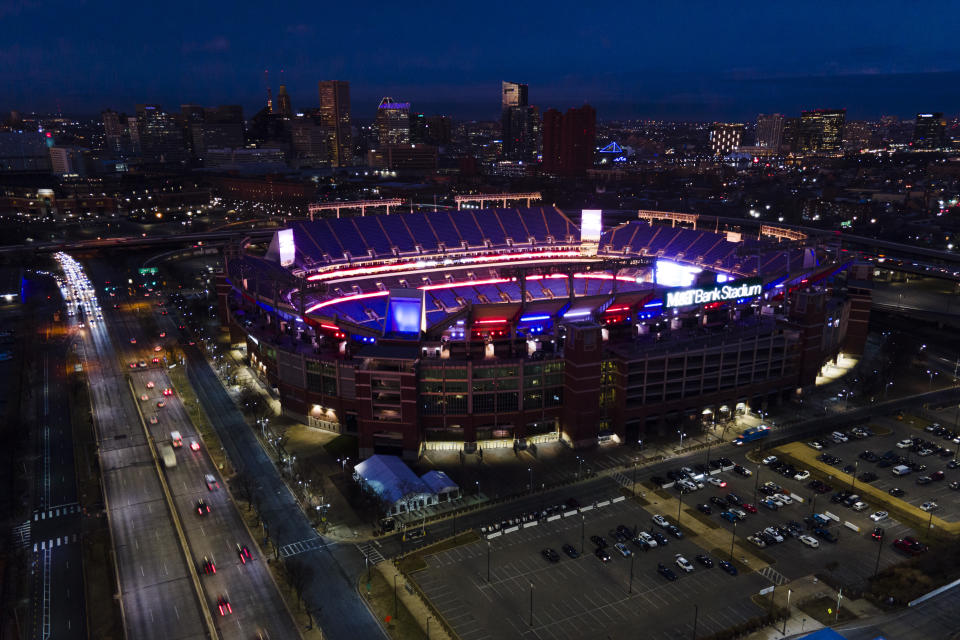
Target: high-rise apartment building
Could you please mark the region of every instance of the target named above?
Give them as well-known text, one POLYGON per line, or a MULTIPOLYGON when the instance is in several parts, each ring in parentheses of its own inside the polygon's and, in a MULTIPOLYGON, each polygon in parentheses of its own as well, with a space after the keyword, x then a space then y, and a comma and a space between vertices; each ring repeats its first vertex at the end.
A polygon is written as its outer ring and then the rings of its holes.
POLYGON ((412 142, 428 144, 435 146, 449 144, 451 140, 451 121, 449 117, 441 115, 427 116, 422 113, 413 113, 410 118, 410 133, 412 142))
POLYGON ((942 113, 926 113, 924 114, 917 114, 915 124, 912 142, 912 146, 916 149, 939 149, 945 147, 946 135, 946 123, 942 113))
POLYGON ((349 82, 345 81, 319 81, 320 115, 321 123, 327 131, 328 139, 328 159, 332 166, 347 166, 352 163, 353 155, 353 148, 351 127, 349 82))
POLYGON ((583 175, 593 166, 596 143, 596 112, 590 105, 568 109, 565 115, 551 108, 544 113, 542 125, 543 139, 542 169, 546 172, 558 175, 572 176, 583 175))
POLYGON ((328 140, 327 130, 315 119, 310 117, 297 117, 290 122, 291 140, 291 146, 295 159, 303 166, 320 166, 329 163, 328 140))
POLYGON ((733 123, 716 123, 711 127, 710 134, 710 146, 711 154, 715 157, 723 157, 740 147, 744 129, 744 125, 733 123))
POLYGON ((379 104, 375 121, 380 145, 392 145, 409 144, 411 140, 410 124, 410 102, 399 102, 390 97, 384 97, 379 104))
POLYGON ((879 138, 872 123, 864 121, 850 121, 845 123, 844 131, 843 146, 844 150, 850 152, 857 153, 865 149, 876 148, 879 138))
POLYGON ((522 161, 536 161, 540 150, 540 117, 538 109, 528 103, 528 85, 510 82, 502 82, 501 92, 502 102, 501 122, 503 155, 508 159, 522 161))
POLYGON ((781 152, 786 153, 786 152, 797 151, 797 138, 800 126, 800 117, 785 117, 781 146, 781 152))
POLYGON ((775 152, 779 152, 783 143, 783 137, 785 118, 782 114, 761 114, 757 117, 756 130, 756 141, 755 146, 775 152))
POLYGON ((845 109, 818 109, 816 110, 802 111, 797 138, 799 152, 813 154, 833 154, 841 152, 844 132, 845 118, 845 109))
POLYGON ((192 156, 196 158, 204 158, 208 149, 240 148, 244 147, 245 135, 242 109, 241 105, 223 105, 213 108, 209 108, 196 105, 181 105, 181 118, 183 122, 187 144, 192 156))

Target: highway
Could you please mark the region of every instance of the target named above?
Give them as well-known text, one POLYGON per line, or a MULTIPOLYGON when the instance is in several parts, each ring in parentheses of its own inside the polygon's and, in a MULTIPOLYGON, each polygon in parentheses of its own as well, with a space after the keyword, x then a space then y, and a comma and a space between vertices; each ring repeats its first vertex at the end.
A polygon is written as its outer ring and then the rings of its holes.
POLYGON ((176 513, 171 514, 138 405, 143 409, 143 419, 164 412, 150 435, 155 442, 170 441, 169 431, 179 429, 187 442, 196 436, 177 396, 163 397, 162 390, 171 386, 162 365, 152 363, 145 347, 129 344, 133 336, 146 343, 137 322, 120 311, 108 310, 105 319, 84 330, 79 349, 89 378, 100 443, 101 464, 117 560, 126 629, 128 638, 249 638, 261 631, 271 638, 296 638, 298 634, 265 565, 225 491, 208 491, 204 483, 204 474, 216 472, 204 448, 179 450, 177 466, 163 472, 176 513), (201 565, 204 555, 215 560, 217 574, 204 575, 201 565), (245 564, 240 563, 235 544, 247 545, 253 557, 245 564), (204 496, 212 511, 201 518, 196 512, 196 500, 204 496), (216 600, 221 596, 228 597, 232 610, 222 617, 216 600), (175 518, 179 520, 187 545, 186 556, 180 541, 175 518), (134 400, 128 379, 138 394, 149 393, 147 401, 134 400), (201 607, 197 594, 198 583, 207 607, 201 607), (146 365, 130 369, 129 361, 146 365), (167 406, 160 409, 155 406, 162 398, 167 406), (155 388, 146 390, 146 382, 152 380, 155 388))
MULTIPOLYGON (((312 569, 303 597, 327 639, 342 640, 386 638, 386 634, 369 610, 356 588, 358 577, 365 567, 364 557, 356 545, 337 543, 317 534, 283 481, 276 468, 198 348, 186 344, 187 373, 194 388, 236 469, 252 479, 251 491, 260 505, 260 513, 271 538, 279 548, 283 557, 297 556, 312 569)), ((176 322, 170 315, 157 317, 158 324, 170 335, 180 334, 176 322)))

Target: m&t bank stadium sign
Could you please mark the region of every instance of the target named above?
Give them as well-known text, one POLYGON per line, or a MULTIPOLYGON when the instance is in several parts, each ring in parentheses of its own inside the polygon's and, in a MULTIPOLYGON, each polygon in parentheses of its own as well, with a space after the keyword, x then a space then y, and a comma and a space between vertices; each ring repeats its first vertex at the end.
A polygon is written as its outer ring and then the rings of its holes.
POLYGON ((762 281, 758 278, 750 278, 743 280, 721 284, 711 287, 688 288, 668 291, 666 295, 665 304, 667 308, 699 305, 755 297, 762 294, 762 281))

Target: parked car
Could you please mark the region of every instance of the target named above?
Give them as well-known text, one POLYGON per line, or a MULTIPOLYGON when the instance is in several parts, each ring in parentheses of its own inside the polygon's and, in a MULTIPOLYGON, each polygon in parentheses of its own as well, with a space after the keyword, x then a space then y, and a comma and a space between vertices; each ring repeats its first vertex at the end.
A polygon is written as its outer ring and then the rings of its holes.
POLYGON ((601 562, 605 563, 610 562, 611 558, 610 554, 603 548, 599 547, 595 549, 594 554, 601 562))
POLYGON ((821 545, 818 540, 812 536, 808 535, 799 535, 798 540, 805 545, 811 548, 817 548, 821 545))
POLYGON ((689 573, 693 571, 694 569, 693 565, 681 554, 675 554, 675 562, 678 567, 685 572, 689 573))
POLYGON ((904 537, 894 541, 893 546, 897 549, 911 555, 917 555, 928 550, 927 546, 919 541, 912 537, 904 537))
POLYGON ((556 563, 559 562, 560 558, 559 554, 555 550, 551 548, 546 548, 541 551, 541 555, 547 560, 552 563, 556 563))
POLYGON ((802 470, 794 475, 794 479, 798 481, 802 481, 807 480, 810 476, 810 472, 807 470, 802 470))
POLYGON ((814 528, 814 534, 823 539, 829 542, 833 543, 837 543, 837 538, 828 530, 824 528, 814 528))
POLYGON ((661 563, 659 563, 657 568, 657 572, 665 578, 671 581, 677 580, 676 574, 668 567, 661 563))
POLYGON ((669 523, 666 518, 661 515, 657 514, 652 517, 652 521, 658 526, 665 527, 669 525, 669 523))
POLYGON ((707 568, 711 568, 715 565, 713 561, 707 554, 697 554, 694 559, 703 566, 707 568))
POLYGON ((738 572, 736 568, 733 564, 728 561, 719 561, 719 567, 732 576, 737 576, 738 572))
POLYGON ((578 558, 580 554, 571 544, 567 543, 562 546, 562 551, 572 559, 578 558))
POLYGON ((617 542, 614 546, 620 553, 623 557, 628 557, 632 555, 632 551, 622 542, 617 542))
POLYGON ((881 511, 877 511, 870 515, 870 519, 874 522, 880 522, 887 519, 889 515, 887 511, 881 511))

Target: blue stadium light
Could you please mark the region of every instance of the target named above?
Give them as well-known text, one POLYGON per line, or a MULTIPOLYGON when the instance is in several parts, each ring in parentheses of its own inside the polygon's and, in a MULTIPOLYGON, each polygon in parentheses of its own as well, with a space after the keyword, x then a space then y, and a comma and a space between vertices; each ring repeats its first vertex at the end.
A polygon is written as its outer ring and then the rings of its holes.
POLYGON ((589 315, 592 312, 589 310, 583 310, 579 311, 573 311, 565 313, 563 317, 565 318, 572 317, 581 317, 589 315))
POLYGON ((661 300, 658 300, 651 302, 644 305, 644 308, 661 307, 663 306, 663 302, 661 300))
POLYGON ((520 322, 527 322, 538 321, 549 320, 551 316, 547 315, 530 315, 528 316, 524 316, 520 318, 520 322))

